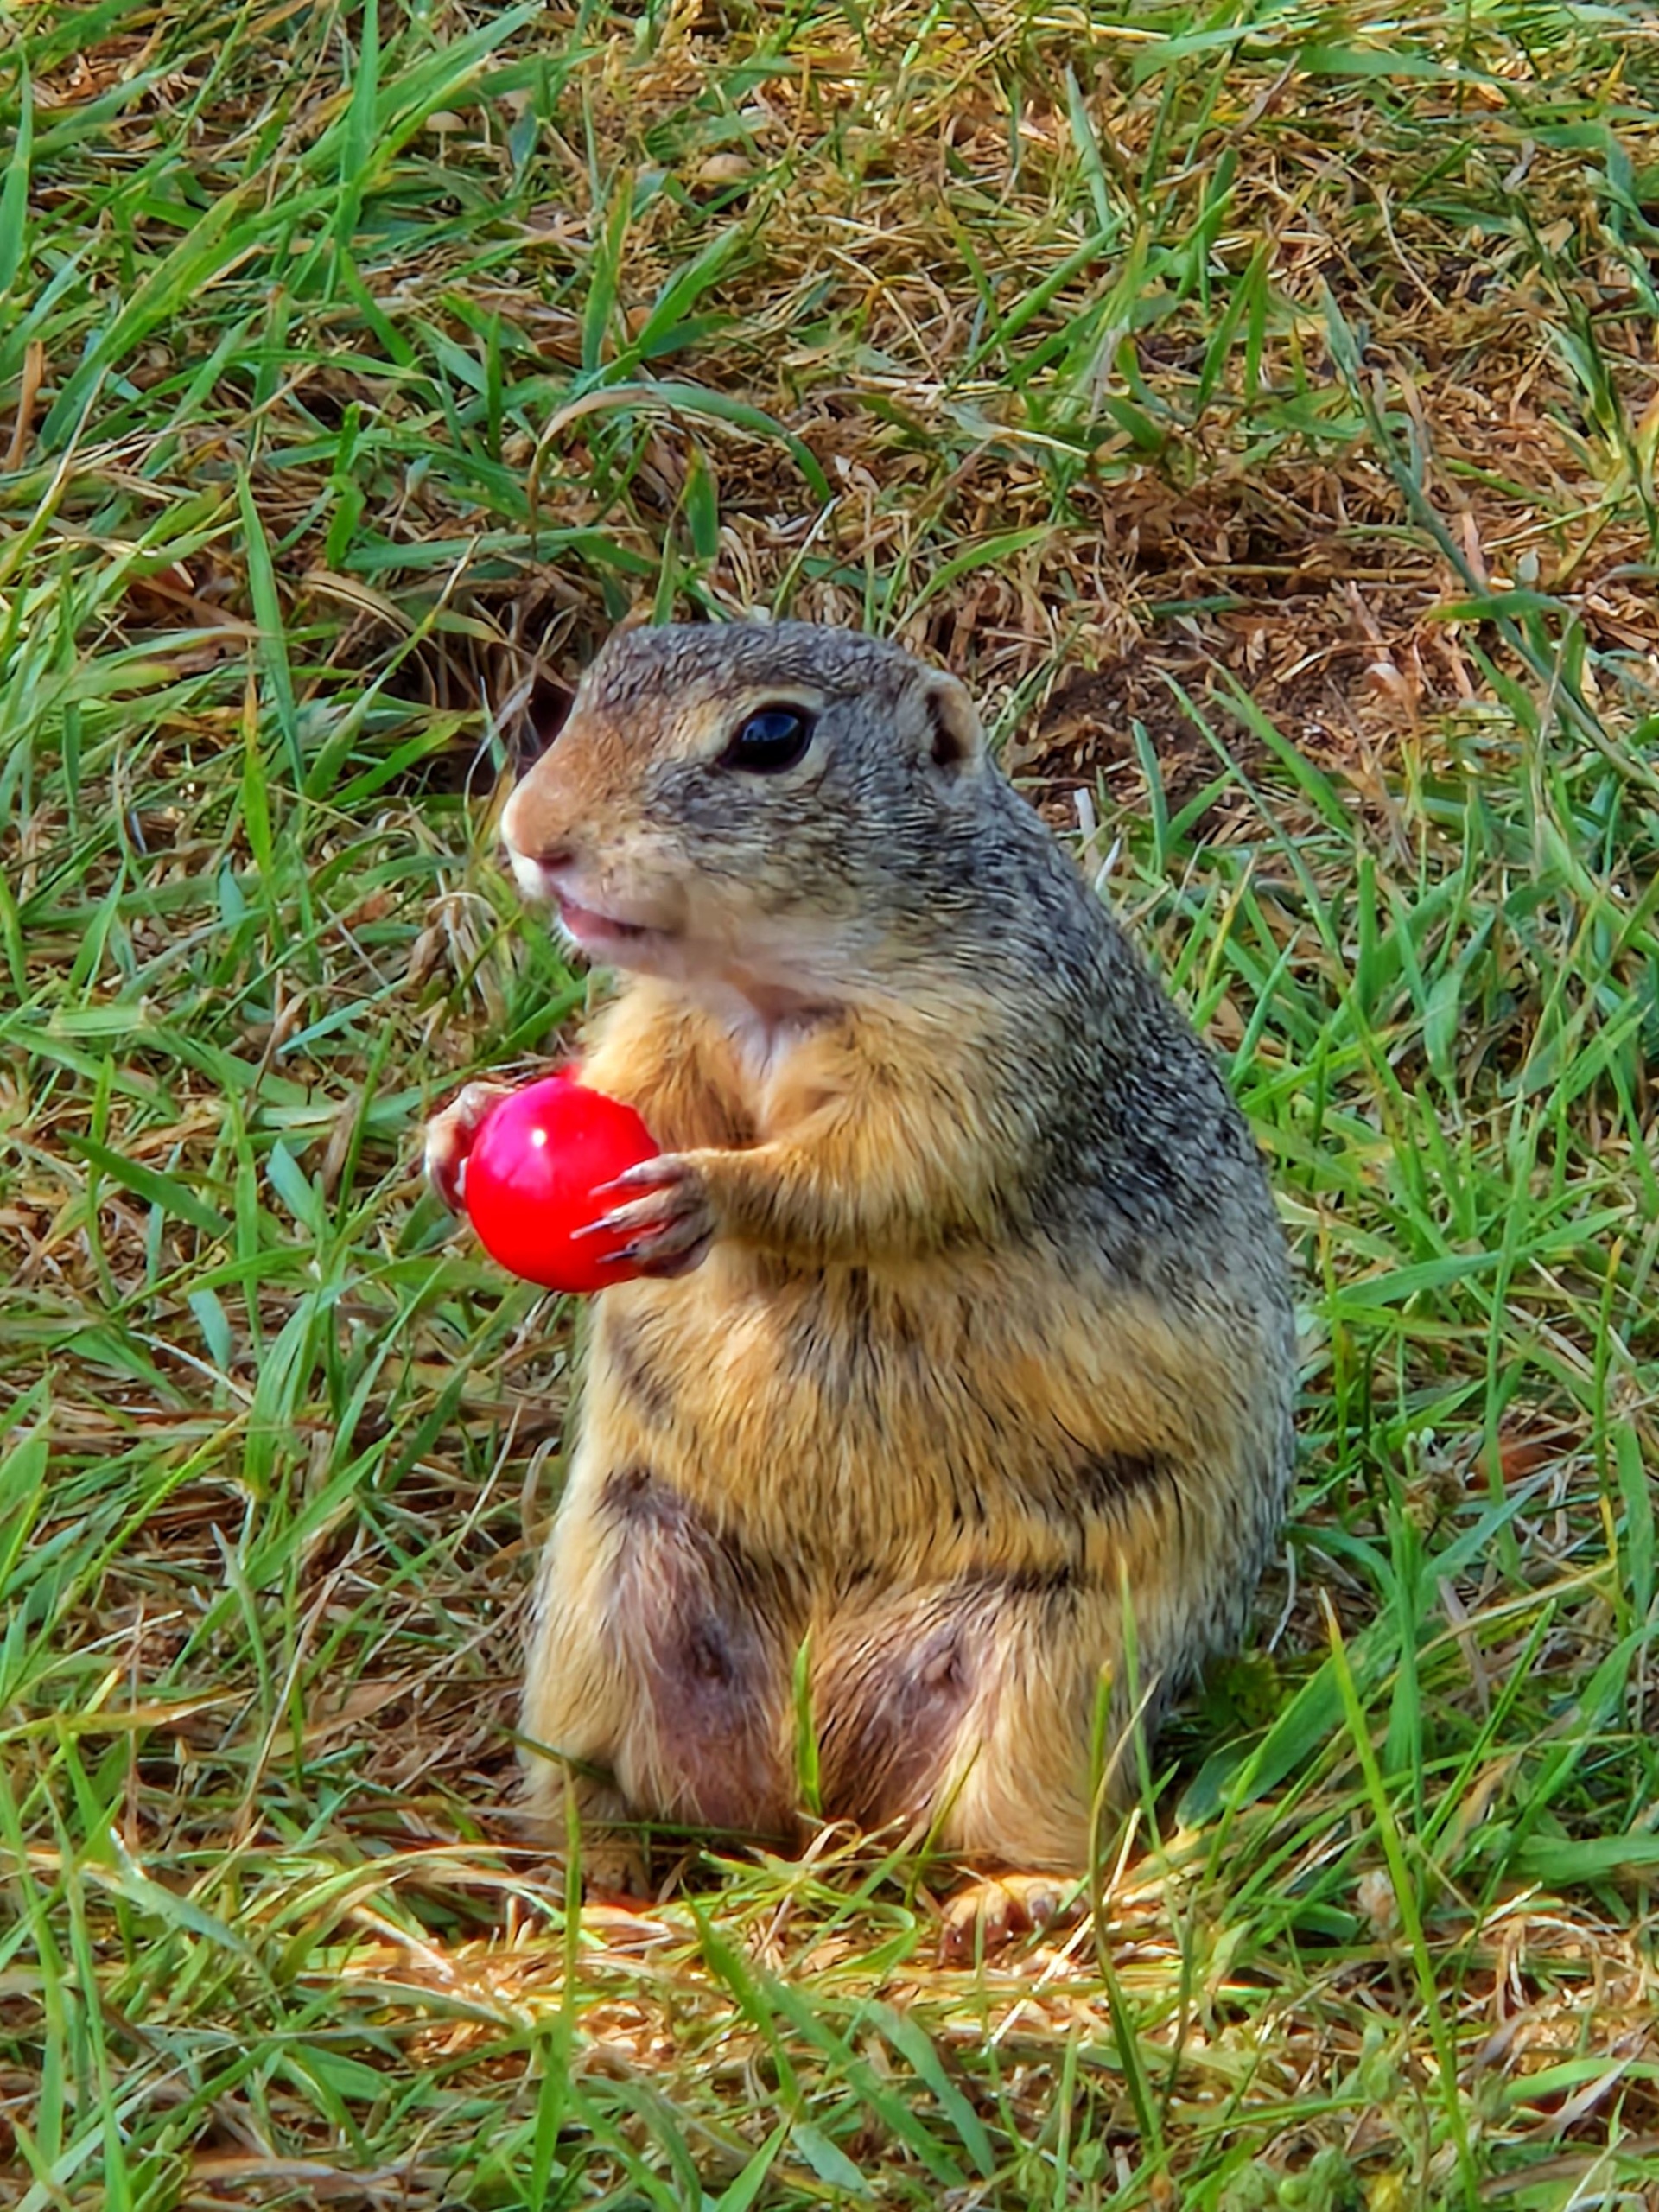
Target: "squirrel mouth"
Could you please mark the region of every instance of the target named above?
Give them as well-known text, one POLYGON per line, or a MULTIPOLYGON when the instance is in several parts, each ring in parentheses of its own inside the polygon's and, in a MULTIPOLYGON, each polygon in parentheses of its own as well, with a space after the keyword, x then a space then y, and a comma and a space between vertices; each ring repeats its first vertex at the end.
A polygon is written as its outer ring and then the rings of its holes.
POLYGON ((559 894, 556 900, 560 922, 569 935, 583 946, 597 942, 638 941, 659 934, 645 925, 632 924, 584 906, 559 894))

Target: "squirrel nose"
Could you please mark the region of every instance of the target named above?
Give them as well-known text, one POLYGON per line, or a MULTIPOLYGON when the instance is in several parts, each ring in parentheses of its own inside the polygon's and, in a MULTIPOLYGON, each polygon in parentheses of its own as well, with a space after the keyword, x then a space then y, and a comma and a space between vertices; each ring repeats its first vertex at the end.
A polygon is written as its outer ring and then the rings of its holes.
POLYGON ((569 868, 576 858, 575 848, 569 843, 535 844, 523 855, 550 874, 569 868))
POLYGON ((567 836, 559 836, 556 822, 537 823, 534 803, 526 804, 526 785, 521 783, 510 798, 500 822, 499 834, 511 856, 550 871, 569 868, 576 857, 574 842, 567 836))

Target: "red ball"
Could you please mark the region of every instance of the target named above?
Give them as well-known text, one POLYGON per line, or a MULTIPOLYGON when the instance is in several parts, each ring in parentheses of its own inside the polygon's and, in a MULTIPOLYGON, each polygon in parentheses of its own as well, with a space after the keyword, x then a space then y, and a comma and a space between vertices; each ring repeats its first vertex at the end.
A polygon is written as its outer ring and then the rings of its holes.
POLYGON ((589 1294, 640 1273, 613 1256, 626 1239, 613 1236, 575 1237, 574 1233, 625 1202, 622 1194, 596 1198, 594 1192, 660 1150, 634 1109, 561 1074, 537 1081, 500 1102, 486 1117, 467 1156, 463 1186, 466 1208, 484 1246, 501 1265, 527 1280, 564 1293, 589 1294))

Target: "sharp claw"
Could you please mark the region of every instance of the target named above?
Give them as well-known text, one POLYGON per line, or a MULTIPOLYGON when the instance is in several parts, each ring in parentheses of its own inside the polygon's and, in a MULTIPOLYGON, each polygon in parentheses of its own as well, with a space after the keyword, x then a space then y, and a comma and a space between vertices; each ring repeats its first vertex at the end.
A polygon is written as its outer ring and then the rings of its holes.
POLYGON ((652 1273, 677 1273, 689 1270, 712 1242, 712 1233, 687 1220, 670 1221, 653 1232, 648 1226, 644 1234, 633 1236, 609 1258, 622 1264, 648 1263, 652 1273))
POLYGON ((677 1178, 657 1173, 661 1164, 657 1159, 641 1163, 606 1184, 594 1186, 592 1195, 597 1198, 605 1198, 613 1193, 628 1192, 655 1186, 665 1187, 677 1178))
POLYGON ((649 1225, 648 1218, 642 1217, 637 1210, 638 1203, 614 1208, 575 1234, 586 1236, 608 1232, 614 1235, 623 1235, 649 1225))

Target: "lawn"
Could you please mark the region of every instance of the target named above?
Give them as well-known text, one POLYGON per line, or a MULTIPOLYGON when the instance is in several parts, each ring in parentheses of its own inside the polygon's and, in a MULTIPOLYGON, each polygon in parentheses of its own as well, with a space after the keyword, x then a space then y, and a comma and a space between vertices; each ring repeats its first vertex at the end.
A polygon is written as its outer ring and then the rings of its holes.
POLYGON ((1654 1490, 1659 1188, 1647 1148, 1659 1038, 1659 29, 1646 5, 1465 0, 1390 14, 1292 0, 912 7, 775 0, 533 5, 17 0, 0 34, 0 2204, 27 2209, 684 2209, 1557 2206, 1649 2202, 1659 2165, 1659 1735, 1654 1490), (1250 1647, 1165 1738, 1153 1786, 1067 1926, 967 1966, 940 1963, 938 1909, 950 1872, 826 1834, 802 1862, 695 1847, 653 1910, 575 1909, 510 1825, 518 1656, 535 1543, 556 1494, 577 1315, 503 1278, 423 1192, 414 1167, 422 1118, 474 1071, 530 1069, 570 1033, 588 995, 501 874, 492 825, 512 776, 614 621, 763 608, 879 628, 951 664, 981 698, 1007 766, 1079 846, 1227 1063, 1270 1160, 1300 1268, 1305 1375, 1297 1509, 1250 1647))

